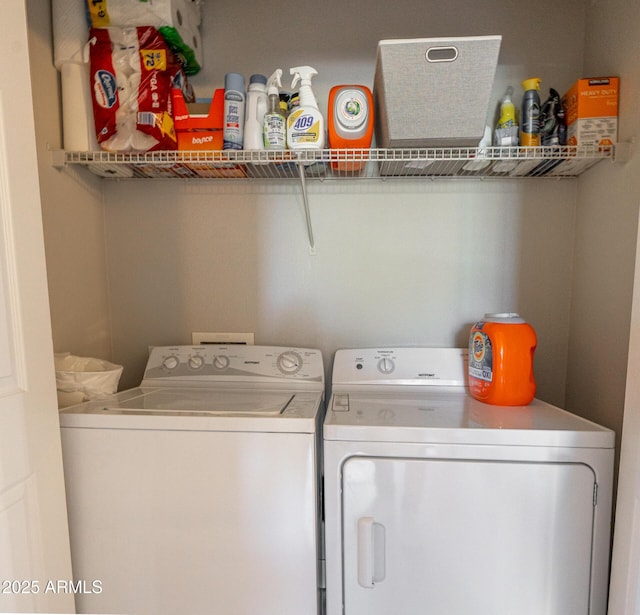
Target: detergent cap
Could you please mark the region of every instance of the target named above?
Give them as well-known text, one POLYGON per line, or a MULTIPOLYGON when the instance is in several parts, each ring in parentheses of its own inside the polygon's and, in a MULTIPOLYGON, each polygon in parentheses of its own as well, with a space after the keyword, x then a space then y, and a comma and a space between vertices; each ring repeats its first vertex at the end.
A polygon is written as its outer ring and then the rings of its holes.
POLYGON ((276 69, 272 75, 269 78, 267 82, 267 92, 269 96, 273 94, 277 95, 279 94, 279 90, 282 86, 281 79, 282 73, 282 69, 276 69))
POLYGON ((263 90, 267 83, 267 80, 265 76, 261 74, 254 74, 250 76, 249 85, 249 90, 256 90, 260 91, 263 90))
POLYGON ((483 321, 488 322, 499 323, 512 324, 521 324, 526 323, 525 319, 521 317, 519 313, 513 312, 504 312, 500 313, 485 313, 483 321))
POLYGON ((291 86, 294 90, 300 81, 300 106, 310 106, 318 108, 318 105, 314 95, 311 89, 312 78, 318 74, 316 70, 309 66, 302 66, 298 67, 290 68, 290 74, 294 76, 291 86))

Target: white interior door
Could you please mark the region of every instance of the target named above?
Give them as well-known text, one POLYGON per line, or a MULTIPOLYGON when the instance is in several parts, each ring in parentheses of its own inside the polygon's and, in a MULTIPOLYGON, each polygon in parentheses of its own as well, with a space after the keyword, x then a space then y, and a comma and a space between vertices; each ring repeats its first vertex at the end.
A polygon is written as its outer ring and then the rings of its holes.
POLYGON ((0 157, 0 612, 74 612, 73 592, 69 592, 71 571, 52 348, 35 145, 24 0, 3 0, 0 26, 0 157))
POLYGON ((462 615, 540 615, 585 615, 589 614, 590 572, 594 510, 594 472, 583 464, 495 462, 455 460, 422 460, 395 458, 353 457, 345 463, 343 472, 344 598, 345 614, 462 615))

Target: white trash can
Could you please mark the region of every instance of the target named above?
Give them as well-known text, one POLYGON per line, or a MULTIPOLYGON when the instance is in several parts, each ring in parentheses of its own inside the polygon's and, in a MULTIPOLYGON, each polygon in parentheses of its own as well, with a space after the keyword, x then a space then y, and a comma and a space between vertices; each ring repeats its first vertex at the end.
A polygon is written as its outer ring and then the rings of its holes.
POLYGON ((60 408, 87 401, 102 398, 117 392, 118 384, 123 370, 122 366, 97 358, 75 356, 69 353, 55 354, 56 383, 58 396, 58 403, 60 408))

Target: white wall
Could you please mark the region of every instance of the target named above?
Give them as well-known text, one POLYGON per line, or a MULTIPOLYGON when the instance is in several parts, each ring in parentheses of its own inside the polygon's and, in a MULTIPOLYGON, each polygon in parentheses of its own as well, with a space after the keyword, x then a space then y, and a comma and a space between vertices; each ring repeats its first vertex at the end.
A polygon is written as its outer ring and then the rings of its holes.
POLYGON ((112 291, 115 357, 142 369, 148 343, 189 343, 191 331, 255 331, 257 343, 306 345, 323 349, 328 360, 337 347, 403 344, 466 345, 469 325, 486 311, 518 310, 535 323, 540 339, 538 379, 544 393, 560 402, 563 396, 575 196, 575 182, 376 182, 311 184, 310 198, 317 253, 310 256, 300 197, 296 184, 262 194, 260 186, 206 183, 185 194, 183 184, 164 184, 160 193, 149 182, 119 183, 110 187, 107 220, 110 287, 112 291))
MULTIPOLYGON (((328 361, 337 347, 391 344, 466 345, 469 326, 487 311, 518 310, 535 325, 540 339, 536 362, 540 396, 557 403, 563 403, 577 181, 416 182, 402 181, 310 183, 310 198, 318 254, 309 255, 298 184, 122 182, 105 187, 109 287, 113 322, 114 360, 126 364, 123 385, 139 382, 148 344, 189 342, 192 330, 254 331, 257 343, 306 345, 322 348, 328 361)), ((555 19, 549 20, 542 5, 519 6, 515 20, 501 2, 449 3, 405 1, 371 7, 371 2, 327 2, 320 11, 316 2, 297 2, 291 20, 273 16, 277 3, 242 4, 222 0, 204 4, 205 71, 192 80, 199 95, 210 94, 228 71, 269 74, 276 68, 309 63, 319 71, 316 92, 324 109, 330 85, 353 82, 372 85, 377 40, 385 38, 502 33, 503 42, 494 94, 495 103, 510 83, 520 95, 519 80, 535 75, 544 78, 543 88, 565 89, 581 70, 584 9, 582 1, 547 4, 555 19), (570 17, 575 27, 567 30, 564 25, 570 17)))
MULTIPOLYGON (((627 357, 635 264, 640 186, 640 161, 636 152, 629 163, 602 163, 580 178, 577 209, 576 242, 567 382, 567 407, 616 430, 620 437, 627 371, 627 357)), ((637 98, 640 93, 640 77, 636 60, 640 55, 640 43, 637 34, 640 23, 640 5, 626 0, 600 0, 590 4, 587 29, 584 74, 588 76, 617 75, 621 77, 619 140, 627 143, 637 138, 640 122, 637 112, 637 98)))
MULTIPOLYGON (((254 330, 257 343, 299 344, 322 347, 328 360, 338 346, 380 344, 465 344, 468 326, 486 311, 517 309, 534 324, 540 337, 536 365, 541 397, 563 403, 577 181, 457 182, 410 181, 310 183, 311 206, 318 252, 309 256, 297 183, 163 182, 101 182, 76 172, 61 173, 51 168, 47 146, 61 146, 56 72, 51 64, 33 63, 37 110, 47 260, 55 350, 110 358, 125 365, 122 387, 139 382, 148 344, 187 342, 195 330, 254 330)), ((204 3, 205 71, 192 80, 199 96, 221 86, 226 71, 270 73, 274 68, 309 62, 320 71, 316 92, 324 109, 329 86, 339 83, 372 83, 376 43, 380 38, 502 34, 503 41, 493 98, 496 104, 507 85, 534 75, 543 77, 543 98, 549 85, 563 91, 581 71, 585 9, 582 1, 517 6, 516 15, 496 1, 447 4, 409 0, 372 7, 368 1, 326 3, 320 12, 311 0, 296 3, 294 20, 280 17, 281 3, 238 3, 217 0, 204 3)), ((48 8, 35 0, 29 0, 33 44, 50 59, 48 8)))
POLYGON ((62 172, 53 168, 50 150, 62 148, 59 90, 59 75, 53 65, 50 4, 41 0, 27 0, 31 70, 37 145, 50 307, 55 351, 107 358, 111 356, 111 328, 109 318, 102 195, 100 183, 97 178, 88 176, 78 177, 74 171, 62 172))
MULTIPOLYGON (((640 368, 640 262, 638 258, 638 208, 640 204, 640 159, 636 151, 628 163, 598 168, 581 180, 577 212, 576 271, 567 393, 568 403, 580 407, 587 415, 617 429, 620 464, 614 535, 609 615, 636 615, 640 608, 640 528, 638 524, 640 493, 640 382, 637 375, 640 368)), ((640 24, 640 4, 626 0, 601 0, 590 3, 585 68, 589 74, 618 74, 621 78, 619 139, 633 143, 636 150, 640 121, 637 111, 637 99, 640 94, 640 76, 637 59, 640 55, 640 42, 637 35, 640 24)))

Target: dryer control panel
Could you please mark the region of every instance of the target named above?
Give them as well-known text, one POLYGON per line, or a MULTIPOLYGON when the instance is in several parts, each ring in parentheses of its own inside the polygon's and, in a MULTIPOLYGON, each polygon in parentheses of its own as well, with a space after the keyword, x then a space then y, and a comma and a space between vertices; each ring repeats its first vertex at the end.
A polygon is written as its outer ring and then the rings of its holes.
POLYGON ((324 370, 321 350, 291 347, 203 344, 152 347, 141 386, 157 386, 164 383, 175 384, 181 380, 187 380, 191 383, 205 386, 226 381, 231 382, 264 383, 273 382, 282 384, 299 383, 316 383, 321 385, 324 381, 324 370))
POLYGON ((375 348, 338 350, 334 357, 332 384, 334 390, 338 387, 398 385, 465 386, 467 380, 468 360, 468 349, 453 348, 402 347, 404 348, 375 348))

